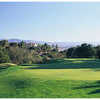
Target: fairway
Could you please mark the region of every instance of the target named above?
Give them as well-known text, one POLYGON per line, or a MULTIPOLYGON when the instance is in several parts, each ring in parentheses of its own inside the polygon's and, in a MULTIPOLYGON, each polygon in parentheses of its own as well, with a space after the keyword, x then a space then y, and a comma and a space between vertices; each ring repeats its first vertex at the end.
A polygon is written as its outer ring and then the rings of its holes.
POLYGON ((27 69, 22 71, 25 73, 29 73, 31 77, 32 76, 36 76, 34 77, 42 79, 54 80, 52 79, 56 80, 54 79, 59 80, 99 80, 100 78, 100 65, 99 67, 100 63, 99 60, 91 59, 86 59, 82 58, 84 59, 70 59, 56 60, 54 63, 42 65, 41 63, 41 65, 23 66, 23 69, 27 69))
POLYGON ((82 59, 76 58, 78 59, 58 59, 51 61, 46 64, 40 64, 26 65, 28 64, 17 66, 18 65, 8 64, 1 64, 0 67, 0 97, 3 98, 84 98, 93 98, 100 97, 100 60, 96 59, 90 59, 80 58, 82 59))
POLYGON ((34 77, 42 79, 55 80, 55 79, 58 80, 100 80, 100 72, 99 71, 95 71, 91 69, 73 69, 75 70, 71 69, 59 69, 61 70, 57 69, 58 70, 50 69, 51 70, 43 69, 39 69, 41 70, 37 69, 35 70, 24 70, 24 73, 29 73, 31 77, 32 76, 36 76, 34 77))

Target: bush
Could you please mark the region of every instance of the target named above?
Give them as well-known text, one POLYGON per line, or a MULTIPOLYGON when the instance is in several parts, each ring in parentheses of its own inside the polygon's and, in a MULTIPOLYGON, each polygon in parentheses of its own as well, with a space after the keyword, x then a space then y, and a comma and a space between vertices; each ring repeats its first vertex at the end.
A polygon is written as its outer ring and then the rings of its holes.
POLYGON ((48 56, 44 56, 43 59, 43 63, 47 63, 50 59, 48 56))
POLYGON ((5 53, 3 50, 0 50, 0 63, 6 63, 10 62, 10 59, 6 51, 5 53))
POLYGON ((38 55, 34 55, 33 58, 32 63, 42 63, 43 61, 42 57, 38 55))

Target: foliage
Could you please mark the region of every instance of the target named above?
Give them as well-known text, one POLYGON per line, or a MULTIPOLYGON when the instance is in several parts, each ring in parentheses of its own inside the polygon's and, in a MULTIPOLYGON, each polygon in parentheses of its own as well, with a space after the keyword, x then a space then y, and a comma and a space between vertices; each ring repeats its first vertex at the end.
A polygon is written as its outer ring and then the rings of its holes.
POLYGON ((0 63, 5 63, 10 62, 10 59, 6 51, 3 50, 5 49, 0 48, 0 63))
POLYGON ((75 50, 75 47, 72 47, 68 49, 66 55, 68 58, 74 57, 73 56, 73 54, 75 50))
POLYGON ((6 40, 1 40, 0 43, 0 49, 1 47, 0 54, 0 63, 4 62, 6 62, 4 63, 9 62, 17 64, 23 64, 28 63, 26 64, 41 63, 45 63, 53 59, 62 58, 66 57, 69 58, 91 58, 95 57, 96 58, 100 58, 100 46, 93 47, 92 45, 86 43, 82 44, 79 46, 69 48, 63 51, 59 51, 59 49, 58 45, 53 45, 51 46, 46 43, 44 44, 39 44, 35 45, 34 43, 27 43, 23 41, 19 42, 20 43, 14 42, 10 42, 10 43, 6 40))
POLYGON ((2 51, 0 51, 1 58, 0 59, 0 63, 4 62, 8 62, 11 61, 12 63, 19 64, 23 64, 28 63, 26 64, 40 63, 44 63, 52 58, 55 58, 53 57, 57 58, 58 54, 58 50, 57 50, 58 48, 56 44, 56 46, 52 48, 51 46, 46 43, 42 45, 38 44, 36 47, 35 44, 31 43, 27 43, 23 41, 19 42, 20 43, 14 42, 10 42, 9 44, 7 40, 3 40, 1 41, 0 42, 0 47, 7 53, 5 53, 2 51), (55 49, 55 51, 52 50, 55 49))
POLYGON ((96 57, 100 59, 100 45, 99 45, 95 47, 96 51, 96 57))
POLYGON ((96 51, 94 47, 92 45, 84 43, 85 44, 80 45, 82 46, 73 47, 68 49, 67 54, 68 57, 81 58, 91 58, 96 56, 96 51))
POLYGON ((5 47, 7 47, 9 45, 8 40, 1 40, 0 42, 0 46, 5 47))

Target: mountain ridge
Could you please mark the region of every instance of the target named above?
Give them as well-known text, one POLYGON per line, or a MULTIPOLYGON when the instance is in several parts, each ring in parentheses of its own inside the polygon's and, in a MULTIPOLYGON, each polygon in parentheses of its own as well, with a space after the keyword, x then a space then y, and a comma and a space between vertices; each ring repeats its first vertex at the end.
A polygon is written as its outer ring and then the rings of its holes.
MULTIPOLYGON (((86 41, 82 42, 68 42, 70 41, 62 42, 51 42, 47 41, 49 42, 45 41, 40 41, 32 40, 28 40, 16 39, 12 38, 14 39, 5 39, 9 41, 7 42, 15 42, 19 43, 19 42, 23 41, 27 43, 31 43, 30 42, 38 44, 42 44, 46 43, 50 45, 58 45, 58 47, 63 48, 69 48, 74 46, 81 45, 83 43, 88 43, 94 45, 100 45, 100 42, 84 42, 86 41)), ((4 39, 0 39, 1 40, 6 40, 4 39)))

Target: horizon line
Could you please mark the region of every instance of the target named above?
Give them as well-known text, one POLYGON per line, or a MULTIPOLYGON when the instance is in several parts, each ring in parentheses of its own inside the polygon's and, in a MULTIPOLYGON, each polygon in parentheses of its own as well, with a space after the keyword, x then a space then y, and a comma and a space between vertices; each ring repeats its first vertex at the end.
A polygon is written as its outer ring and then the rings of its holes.
POLYGON ((48 42, 77 42, 84 43, 82 42, 86 43, 90 42, 95 43, 99 43, 100 41, 68 41, 70 40, 66 41, 53 41, 41 40, 37 40, 27 39, 15 38, 0 38, 0 40, 11 40, 11 39, 15 40, 13 39, 18 40, 24 40, 35 41, 48 42))

